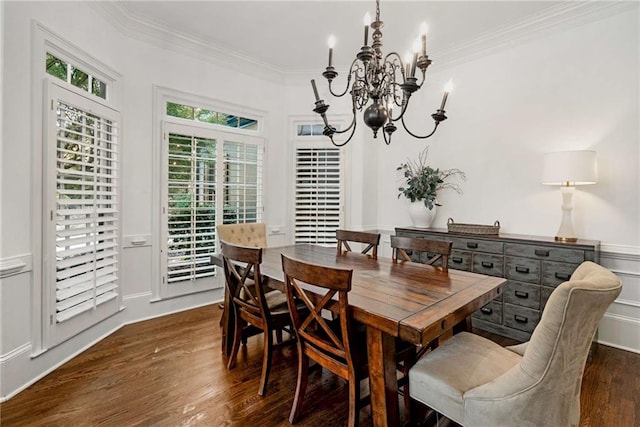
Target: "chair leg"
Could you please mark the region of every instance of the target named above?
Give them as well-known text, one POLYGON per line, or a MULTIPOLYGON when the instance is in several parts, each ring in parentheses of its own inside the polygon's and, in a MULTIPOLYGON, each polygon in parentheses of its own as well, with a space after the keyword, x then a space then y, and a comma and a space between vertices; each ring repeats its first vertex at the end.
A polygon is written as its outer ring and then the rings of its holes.
POLYGON ((280 344, 283 342, 283 336, 282 329, 276 329, 275 333, 276 335, 276 341, 279 345, 280 344))
POLYGON ((357 377, 348 381, 349 404, 348 423, 348 427, 357 427, 359 423, 360 393, 360 385, 359 381, 357 377))
POLYGON ((265 395, 269 376, 272 359, 273 345, 273 336, 272 331, 266 328, 263 335, 264 339, 263 357, 262 372, 259 387, 258 393, 261 397, 265 395))
POLYGON ((236 320, 235 324, 232 349, 231 350, 227 365, 227 369, 230 370, 235 367, 238 351, 240 346, 240 342, 243 338, 243 329, 246 322, 236 315, 236 320))
POLYGON ((304 354, 304 350, 298 344, 298 374, 295 395, 289 419, 290 423, 292 424, 296 423, 299 418, 304 397, 308 381, 308 375, 309 361, 308 356, 304 354))

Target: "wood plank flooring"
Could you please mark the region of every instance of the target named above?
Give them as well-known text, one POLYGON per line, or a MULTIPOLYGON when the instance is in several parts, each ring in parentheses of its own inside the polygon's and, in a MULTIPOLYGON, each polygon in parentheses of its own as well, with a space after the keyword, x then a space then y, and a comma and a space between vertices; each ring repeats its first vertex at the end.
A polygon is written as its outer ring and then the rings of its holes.
MULTIPOLYGON (((294 393, 297 364, 295 345, 276 349, 266 397, 262 398, 257 395, 262 353, 262 338, 250 338, 247 347, 241 348, 236 369, 227 372, 220 348, 221 335, 218 323, 221 313, 216 304, 205 307, 126 326, 94 346, 0 406, 0 426, 20 426, 289 426, 288 417, 294 393)), ((615 349, 601 345, 586 370, 583 383, 581 426, 601 426, 631 427, 640 425, 640 355, 615 349)), ((301 426, 338 426, 346 424, 347 398, 344 383, 326 371, 314 370, 303 406, 301 426)), ((361 426, 371 426, 370 411, 368 407, 361 411, 361 426)), ((497 337, 492 337, 502 344, 509 343, 497 337)))

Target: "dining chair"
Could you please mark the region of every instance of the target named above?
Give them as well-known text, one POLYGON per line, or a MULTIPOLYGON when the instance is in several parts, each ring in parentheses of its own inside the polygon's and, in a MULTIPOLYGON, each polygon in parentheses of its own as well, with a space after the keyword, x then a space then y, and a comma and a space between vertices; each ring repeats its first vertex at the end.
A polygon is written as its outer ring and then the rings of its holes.
POLYGON ((436 265, 440 260, 439 264, 444 270, 448 269, 448 257, 450 256, 452 248, 452 242, 444 240, 434 240, 423 238, 416 238, 400 236, 391 236, 392 257, 394 262, 397 262, 401 257, 402 261, 413 262, 414 260, 407 254, 407 250, 419 252, 425 254, 420 256, 420 262, 425 264, 436 265))
MULTIPOLYGON (((217 235, 220 242, 224 241, 231 244, 249 247, 267 248, 266 227, 265 223, 238 223, 236 224, 220 224, 216 226, 217 235)), ((224 311, 220 319, 220 327, 227 322, 228 311, 225 310, 225 304, 221 302, 218 307, 224 311)), ((222 349, 224 353, 227 341, 226 336, 223 331, 222 349)), ((246 333, 242 343, 246 344, 246 333)), ((281 341, 281 336, 279 335, 277 340, 281 341)))
POLYGON ((255 247, 266 248, 267 244, 266 225, 263 223, 239 223, 237 224, 221 224, 216 226, 218 237, 220 241, 224 241, 228 243, 249 247, 255 247))
POLYGON ((258 390, 258 394, 263 397, 266 392, 272 359, 272 352, 274 348, 273 337, 273 331, 281 331, 291 324, 285 293, 275 290, 265 292, 263 281, 260 271, 260 265, 262 261, 262 248, 244 247, 234 245, 221 241, 225 278, 225 283, 229 297, 229 304, 234 316, 235 322, 233 333, 233 343, 227 365, 228 370, 235 368, 237 356, 241 341, 246 344, 248 325, 252 325, 258 332, 262 332, 264 340, 262 371, 258 390))
POLYGON ((349 406, 348 417, 348 426, 353 427, 358 425, 360 405, 360 380, 367 378, 368 374, 367 368, 366 337, 355 333, 349 311, 348 294, 351 289, 352 270, 338 269, 306 263, 289 258, 282 254, 282 265, 284 273, 286 294, 293 325, 297 336, 298 358, 298 374, 294 399, 289 419, 291 425, 299 420, 306 388, 308 383, 309 361, 312 360, 347 381, 349 406), (322 317, 322 310, 330 308, 338 314, 335 322, 322 317), (315 295, 310 295, 303 283, 315 285, 315 295), (303 302, 308 311, 304 313, 296 308, 296 301, 303 302), (337 300, 332 299, 337 295, 337 300))
POLYGON ((544 309, 540 320, 528 342, 505 348, 485 338, 465 332, 458 334, 419 360, 409 372, 411 398, 464 426, 578 426, 580 419, 580 394, 582 378, 589 348, 599 323, 608 307, 621 292, 621 281, 611 271, 587 260, 575 270, 569 281, 563 282, 552 293, 544 309))
POLYGON ((341 256, 343 247, 348 252, 352 250, 348 242, 356 243, 360 243, 368 245, 360 253, 365 254, 372 250, 371 256, 377 259, 378 247, 380 240, 380 233, 374 233, 358 231, 342 230, 336 230, 337 250, 337 254, 341 256))
MULTIPOLYGON (((392 258, 395 263, 400 259, 404 262, 414 262, 406 251, 418 252, 421 253, 419 258, 422 263, 433 265, 439 261, 443 270, 448 271, 448 258, 451 253, 452 247, 452 242, 443 240, 434 240, 422 238, 416 238, 400 236, 391 236, 392 258)), ((398 339, 396 343, 396 355, 397 369, 402 372, 402 376, 399 385, 402 391, 405 409, 409 418, 411 414, 410 385, 408 378, 409 370, 426 351, 435 349, 439 344, 439 338, 436 338, 427 345, 418 348, 403 341, 398 339)), ((470 318, 463 320, 465 330, 471 330, 471 321, 470 318)), ((461 326, 455 326, 456 332, 461 326)))

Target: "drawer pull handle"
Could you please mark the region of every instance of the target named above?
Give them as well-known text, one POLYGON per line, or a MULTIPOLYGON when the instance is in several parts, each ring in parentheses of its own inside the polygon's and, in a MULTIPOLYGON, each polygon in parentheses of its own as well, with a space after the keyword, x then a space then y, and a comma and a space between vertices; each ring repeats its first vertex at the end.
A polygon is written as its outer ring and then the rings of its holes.
POLYGON ((492 314, 493 310, 491 308, 487 307, 482 307, 481 310, 481 312, 488 315, 492 314))
POLYGON ((528 267, 524 267, 516 266, 515 268, 516 272, 520 273, 527 274, 529 273, 529 269, 528 267))
POLYGON ((467 242, 467 248, 473 249, 477 249, 478 248, 478 244, 476 243, 471 242, 467 242))
POLYGON ((544 257, 548 257, 549 255, 549 250, 534 249, 534 254, 537 256, 544 257))
POLYGON ((494 265, 493 262, 482 261, 481 264, 482 267, 487 268, 493 268, 494 265))
POLYGON ((523 316, 518 315, 514 315, 514 320, 519 323, 528 323, 528 318, 527 318, 523 316))
POLYGON ((516 297, 521 298, 528 298, 528 292, 525 292, 516 290, 514 293, 516 297))
POLYGON ((457 263, 462 263, 463 261, 464 260, 460 257, 452 257, 452 262, 457 263))
POLYGON ((565 274, 556 272, 555 275, 556 278, 564 281, 569 280, 571 275, 569 274, 565 274))

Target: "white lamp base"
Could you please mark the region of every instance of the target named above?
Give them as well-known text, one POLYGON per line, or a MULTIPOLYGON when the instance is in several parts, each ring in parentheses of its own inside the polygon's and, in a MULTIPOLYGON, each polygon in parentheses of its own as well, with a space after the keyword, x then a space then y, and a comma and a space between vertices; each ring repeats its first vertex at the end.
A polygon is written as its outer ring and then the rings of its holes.
POLYGON ((571 242, 575 242, 578 240, 575 234, 572 222, 572 200, 575 188, 574 186, 561 186, 562 200, 562 209, 563 213, 560 227, 555 237, 555 241, 571 242))

